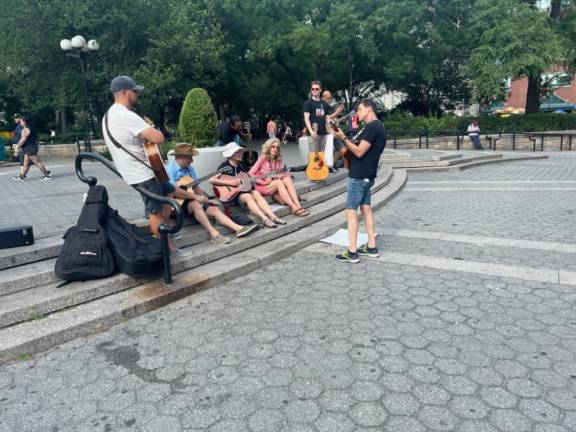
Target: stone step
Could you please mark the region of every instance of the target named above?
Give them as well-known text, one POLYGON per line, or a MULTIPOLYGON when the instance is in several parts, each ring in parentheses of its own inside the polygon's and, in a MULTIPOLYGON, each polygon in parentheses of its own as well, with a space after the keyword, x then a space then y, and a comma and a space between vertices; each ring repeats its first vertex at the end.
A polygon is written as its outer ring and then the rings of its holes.
POLYGON ((447 171, 462 170, 486 164, 532 160, 548 158, 548 155, 542 154, 532 154, 528 153, 520 154, 513 154, 507 153, 498 158, 469 158, 465 156, 460 163, 444 166, 414 167, 405 168, 414 171, 447 171))
MULTIPOLYGON (((0 270, 18 266, 58 256, 63 240, 60 235, 44 238, 36 241, 34 245, 0 250, 0 270)), ((298 193, 305 193, 334 183, 346 178, 347 172, 343 170, 338 173, 330 175, 325 181, 319 182, 311 182, 307 180, 300 181, 295 184, 298 193)), ((132 222, 140 226, 147 226, 147 219, 139 219, 132 222)))
MULTIPOLYGON (((5 269, 0 271, 0 296, 23 290, 56 281, 57 279, 53 271, 56 258, 22 265, 16 268, 5 269)), ((301 203, 305 207, 309 207, 342 192, 345 188, 345 184, 342 180, 346 178, 345 173, 341 173, 324 182, 324 188, 319 184, 305 184, 299 186, 299 193, 307 200, 301 203)), ((180 248, 194 245, 200 243, 209 239, 209 234, 200 226, 196 225, 192 225, 183 228, 182 230, 184 237, 176 242, 180 248)), ((291 212, 286 206, 275 212, 279 217, 283 217, 291 212)), ((148 223, 146 219, 132 221, 138 225, 143 226, 148 223)), ((219 227, 222 234, 230 234, 230 231, 223 227, 219 227)))
POLYGON ((454 158, 438 160, 434 160, 429 158, 415 158, 411 160, 403 161, 395 161, 390 164, 396 168, 429 168, 453 166, 474 161, 481 161, 499 159, 503 157, 503 154, 495 153, 497 154, 492 154, 473 156, 462 156, 458 158, 454 158))
MULTIPOLYGON (((180 271, 176 274, 172 285, 165 285, 158 279, 85 303, 64 309, 44 317, 14 325, 0 330, 0 364, 12 361, 22 355, 36 353, 70 340, 104 330, 124 320, 146 312, 197 292, 244 275, 260 267, 270 264, 303 248, 332 233, 345 223, 341 211, 346 204, 340 195, 318 205, 313 214, 306 218, 299 218, 300 224, 293 223, 282 228, 290 229, 289 235, 281 234, 279 230, 269 230, 266 235, 280 234, 254 245, 241 254, 229 255, 208 263, 204 263, 191 270, 180 271)), ((373 206, 378 209, 399 192, 406 182, 406 170, 396 170, 377 182, 373 196, 373 206)))
MULTIPOLYGON (((142 279, 135 278, 122 274, 108 278, 83 282, 74 282, 58 288, 60 282, 49 283, 2 296, 0 304, 0 328, 24 321, 37 318, 40 316, 104 296, 142 283, 142 279)), ((346 184, 343 180, 326 187, 314 190, 305 195, 308 197, 307 206, 312 206, 311 215, 303 218, 292 216, 287 217, 288 225, 272 230, 262 230, 249 237, 235 241, 227 245, 204 244, 191 250, 191 256, 173 260, 172 271, 178 273, 240 252, 292 232, 341 210, 345 200, 339 196, 345 192, 346 184)), ((378 190, 386 185, 392 177, 392 169, 383 168, 373 190, 378 190)), ((46 270, 46 280, 55 280, 52 268, 46 270)))

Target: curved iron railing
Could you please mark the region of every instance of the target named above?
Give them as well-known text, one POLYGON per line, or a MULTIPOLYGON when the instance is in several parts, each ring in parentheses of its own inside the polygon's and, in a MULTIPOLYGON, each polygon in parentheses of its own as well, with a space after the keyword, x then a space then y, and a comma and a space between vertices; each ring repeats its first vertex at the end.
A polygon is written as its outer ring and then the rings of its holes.
MULTIPOLYGON (((136 185, 132 185, 133 188, 147 197, 171 206, 175 211, 175 224, 172 226, 164 224, 159 225, 159 230, 161 238, 161 244, 164 263, 164 267, 163 274, 165 283, 168 284, 172 283, 172 277, 170 263, 170 253, 168 243, 168 234, 175 233, 181 229, 183 221, 183 212, 176 200, 162 196, 154 194, 136 185)), ((117 170, 110 160, 97 153, 82 152, 78 154, 75 160, 75 167, 76 173, 79 179, 90 186, 97 185, 97 178, 90 176, 85 176, 82 165, 82 162, 87 159, 91 160, 95 160, 101 163, 118 176, 122 178, 121 174, 117 170)))

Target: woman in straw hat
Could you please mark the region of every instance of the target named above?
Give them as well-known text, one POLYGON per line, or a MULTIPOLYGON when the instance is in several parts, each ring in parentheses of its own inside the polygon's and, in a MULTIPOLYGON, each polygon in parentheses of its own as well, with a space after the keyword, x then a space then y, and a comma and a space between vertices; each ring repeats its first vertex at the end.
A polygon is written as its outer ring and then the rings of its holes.
MULTIPOLYGON (((209 199, 205 192, 198 185, 194 185, 193 188, 187 191, 188 196, 182 205, 183 210, 185 215, 190 217, 193 221, 203 226, 209 234, 213 243, 224 244, 231 242, 229 238, 221 234, 210 222, 209 218, 213 218, 221 225, 235 232, 237 238, 244 237, 257 229, 258 225, 244 226, 235 223, 221 211, 217 201, 209 199)), ((190 176, 195 182, 198 178, 194 169, 191 165, 194 156, 198 154, 196 150, 189 144, 182 143, 176 145, 173 152, 175 159, 168 164, 167 169, 171 184, 176 185, 177 181, 186 176, 190 176)))

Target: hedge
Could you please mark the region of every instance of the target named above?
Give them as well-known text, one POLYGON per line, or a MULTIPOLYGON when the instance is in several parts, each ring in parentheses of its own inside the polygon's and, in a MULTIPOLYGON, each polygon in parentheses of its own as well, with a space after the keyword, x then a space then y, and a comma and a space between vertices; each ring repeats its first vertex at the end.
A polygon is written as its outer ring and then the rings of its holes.
POLYGON ((555 131, 568 130, 576 130, 576 114, 564 114, 544 113, 542 114, 514 115, 504 118, 493 116, 467 117, 444 116, 439 118, 433 117, 413 117, 409 116, 403 117, 392 116, 382 118, 387 130, 394 131, 450 132, 464 132, 473 118, 477 117, 482 133, 497 133, 555 131))
POLYGON ((210 98, 208 94, 204 89, 198 88, 194 88, 189 91, 185 99, 180 115, 178 129, 178 138, 182 141, 193 145, 197 147, 204 147, 213 146, 216 142, 218 135, 217 129, 218 125, 217 116, 210 98))

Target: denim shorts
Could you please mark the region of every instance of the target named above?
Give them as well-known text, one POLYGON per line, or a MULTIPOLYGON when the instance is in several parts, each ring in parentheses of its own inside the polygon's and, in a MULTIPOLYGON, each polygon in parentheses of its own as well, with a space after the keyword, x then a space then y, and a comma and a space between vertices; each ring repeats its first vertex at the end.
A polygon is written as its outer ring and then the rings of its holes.
POLYGON ((374 184, 374 179, 357 179, 348 177, 347 192, 346 208, 356 210, 359 206, 364 205, 371 205, 371 188, 374 184))
MULTIPOLYGON (((163 182, 159 183, 156 179, 152 178, 137 185, 142 187, 148 191, 153 193, 157 195, 164 196, 174 193, 175 189, 171 183, 167 182, 163 182)), ((158 214, 162 213, 163 209, 164 203, 150 198, 142 194, 141 195, 145 205, 145 214, 147 218, 151 214, 158 214)))

